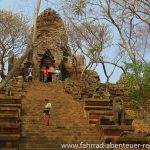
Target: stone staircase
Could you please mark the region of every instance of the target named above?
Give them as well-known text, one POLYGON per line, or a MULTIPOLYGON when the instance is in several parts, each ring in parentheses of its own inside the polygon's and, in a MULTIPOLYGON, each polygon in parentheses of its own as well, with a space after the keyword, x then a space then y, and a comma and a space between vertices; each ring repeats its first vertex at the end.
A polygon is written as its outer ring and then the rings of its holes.
MULTIPOLYGON (((34 81, 33 83, 29 83, 25 99, 23 99, 22 104, 23 111, 21 119, 22 119, 22 137, 20 143, 19 149, 22 150, 62 150, 61 144, 79 144, 81 143, 98 144, 100 140, 99 136, 96 129, 89 125, 88 121, 84 114, 83 106, 78 102, 74 100, 71 95, 64 93, 63 87, 61 83, 48 83, 46 84, 34 81), (43 108, 45 105, 44 99, 49 98, 52 105, 50 122, 50 126, 45 126, 43 120, 43 108)), ((87 149, 87 147, 82 147, 82 149, 87 149)), ((77 149, 75 148, 67 148, 70 149, 77 149)))
POLYGON ((0 149, 3 150, 18 150, 19 141, 20 137, 20 131, 21 127, 19 121, 21 110, 21 97, 19 96, 10 96, 0 95, 0 149))
POLYGON ((142 149, 142 144, 150 144, 150 138, 149 134, 136 133, 135 130, 134 126, 132 126, 133 118, 130 116, 126 114, 125 113, 124 125, 115 125, 113 118, 113 115, 112 104, 109 99, 99 98, 101 99, 89 98, 85 98, 84 101, 84 107, 86 115, 88 119, 89 124, 95 124, 97 129, 100 136, 100 142, 102 143, 111 144, 109 143, 124 144, 140 144, 142 149))
POLYGON ((124 106, 125 110, 127 110, 131 107, 128 101, 128 97, 125 97, 123 88, 119 85, 109 85, 109 92, 110 93, 106 92, 106 85, 104 84, 96 84, 90 81, 91 76, 90 78, 79 81, 73 81, 69 79, 66 79, 64 83, 64 91, 69 94, 74 98, 74 100, 82 102, 84 105, 84 113, 86 116, 90 125, 95 125, 99 134, 100 138, 100 143, 104 143, 108 144, 112 142, 112 143, 129 144, 150 144, 150 137, 149 133, 145 133, 141 134, 136 132, 134 127, 132 126, 133 118, 126 113, 124 121, 124 125, 115 125, 113 114, 113 100, 117 97, 121 97, 124 101, 124 106))

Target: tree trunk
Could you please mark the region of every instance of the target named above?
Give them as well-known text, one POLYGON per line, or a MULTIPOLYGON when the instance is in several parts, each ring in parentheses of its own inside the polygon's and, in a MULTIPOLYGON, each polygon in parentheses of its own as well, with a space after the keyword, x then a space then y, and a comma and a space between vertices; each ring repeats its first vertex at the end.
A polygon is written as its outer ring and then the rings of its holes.
POLYGON ((2 79, 3 80, 6 76, 4 72, 5 69, 3 59, 1 61, 1 66, 0 75, 2 79))
POLYGON ((4 80, 2 80, 2 83, 0 85, 0 91, 2 89, 13 76, 15 71, 18 69, 24 60, 28 55, 32 49, 32 47, 30 47, 25 53, 23 56, 20 56, 22 57, 18 59, 11 70, 10 71, 4 80))
POLYGON ((34 19, 33 32, 32 38, 32 42, 28 44, 30 45, 29 46, 24 55, 20 56, 22 57, 18 59, 11 70, 10 71, 4 80, 2 80, 2 83, 0 85, 0 90, 4 88, 7 83, 12 77, 13 76, 15 71, 19 68, 25 59, 26 57, 27 59, 28 54, 34 49, 33 45, 35 41, 36 35, 36 27, 38 15, 41 2, 41 0, 38 0, 37 6, 34 19))

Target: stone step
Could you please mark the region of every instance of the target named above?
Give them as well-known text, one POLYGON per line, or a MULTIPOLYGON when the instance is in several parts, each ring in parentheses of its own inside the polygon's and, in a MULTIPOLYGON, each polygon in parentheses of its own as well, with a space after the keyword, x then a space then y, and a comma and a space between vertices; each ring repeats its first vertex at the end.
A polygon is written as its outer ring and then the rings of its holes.
POLYGON ((2 150, 19 150, 19 148, 6 148, 4 146, 2 150))
POLYGON ((102 137, 101 142, 102 143, 110 144, 111 143, 115 143, 120 136, 109 136, 111 135, 107 136, 106 135, 102 137))
POLYGON ((17 149, 19 145, 19 140, 14 141, 16 140, 12 140, 8 141, 10 140, 5 141, 1 141, 0 139, 0 145, 1 147, 0 148, 3 150, 7 148, 10 149, 11 148, 15 149, 13 148, 17 149))
POLYGON ((107 115, 105 116, 109 115, 107 116, 112 116, 113 114, 113 110, 91 110, 87 112, 89 113, 88 114, 92 117, 93 116, 103 115, 101 116, 107 115))
MULTIPOLYGON (((60 129, 60 131, 52 130, 48 130, 47 132, 43 130, 39 130, 39 132, 42 132, 44 134, 52 134, 50 135, 55 136, 57 134, 59 136, 68 136, 73 135, 74 136, 78 135, 83 136, 95 136, 95 132, 97 131, 93 131, 93 134, 92 131, 88 130, 86 130, 83 132, 80 131, 76 132, 74 131, 76 130, 70 130, 72 131, 65 130, 61 131, 60 129)), ((33 136, 31 135, 35 136, 33 135, 39 135, 37 136, 41 135, 39 133, 34 131, 33 133, 31 130, 23 130, 22 133, 22 135, 33 136)))
POLYGON ((21 91, 14 91, 13 94, 15 96, 19 96, 24 97, 24 93, 21 91))
MULTIPOLYGON (((60 124, 62 126, 66 126, 66 127, 70 125, 66 125, 68 124, 67 123, 69 122, 69 123, 71 125, 80 123, 80 126, 87 126, 87 122, 88 124, 87 120, 81 120, 80 122, 80 120, 77 122, 75 122, 75 120, 70 121, 70 122, 69 121, 65 120, 55 120, 51 119, 48 121, 52 124, 50 125, 55 125, 53 124, 58 125, 60 124)), ((31 124, 36 125, 42 125, 44 123, 43 118, 39 118, 39 120, 34 119, 30 119, 26 118, 28 119, 22 119, 23 123, 23 125, 28 124, 30 124, 33 125, 31 124)))
POLYGON ((112 106, 84 106, 84 110, 112 110, 112 106))
POLYGON ((113 115, 113 111, 111 110, 92 110, 87 112, 87 116, 89 124, 96 124, 99 120, 101 117, 106 116, 112 116, 113 115))
POLYGON ((5 123, 11 122, 9 123, 16 122, 19 118, 18 114, 0 114, 0 122, 2 123, 7 122, 5 123))
MULTIPOLYGON (((51 119, 49 122, 50 124, 50 126, 55 126, 53 125, 58 126, 60 126, 58 125, 65 127, 69 127, 75 125, 79 124, 77 123, 82 123, 78 126, 83 127, 87 127, 87 123, 89 122, 85 121, 84 122, 81 120, 83 122, 77 121, 79 122, 75 122, 71 121, 68 125, 67 123, 69 122, 65 121, 64 122, 57 120, 59 121, 55 121, 51 119)), ((35 126, 35 127, 39 125, 39 126, 44 125, 44 121, 43 118, 39 120, 32 120, 34 119, 30 120, 26 120, 22 119, 23 123, 23 126, 29 126, 30 124, 31 128, 35 126)))
POLYGON ((0 104, 0 107, 10 107, 21 108, 21 104, 17 104, 13 103, 15 104, 0 104))
POLYGON ((6 122, 4 123, 14 123, 19 120, 19 117, 9 117, 11 118, 0 117, 0 122, 2 123, 6 122))
MULTIPOLYGON (((57 119, 58 120, 54 119, 50 119, 50 122, 53 123, 57 123, 64 124, 70 122, 70 124, 75 123, 79 123, 79 121, 81 125, 87 125, 87 120, 85 120, 79 119, 78 121, 74 120, 60 119, 61 120, 57 119)), ((29 123, 38 124, 42 124, 43 122, 43 118, 31 119, 33 118, 22 118, 22 119, 24 123, 24 124, 28 123, 31 124, 29 123)))
POLYGON ((94 139, 89 139, 76 137, 72 138, 61 137, 57 138, 59 137, 51 137, 51 139, 47 139, 46 137, 41 138, 43 139, 37 138, 35 139, 31 137, 25 137, 27 138, 22 138, 22 140, 20 142, 21 145, 28 144, 38 144, 36 143, 41 144, 47 144, 45 143, 50 144, 54 144, 69 143, 76 143, 85 142, 92 143, 94 144, 99 143, 98 137, 97 137, 94 139))
MULTIPOLYGON (((68 128, 74 126, 84 127, 88 127, 87 123, 89 122, 85 122, 80 124, 79 125, 80 121, 78 122, 70 122, 68 125, 67 122, 63 122, 57 121, 59 122, 54 122, 50 120, 49 123, 50 123, 49 127, 64 128, 68 128)), ((33 122, 35 121, 27 122, 23 122, 23 121, 22 119, 23 124, 22 122, 22 127, 34 129, 33 128, 37 129, 35 128, 40 128, 38 129, 45 127, 44 122, 45 121, 41 121, 40 123, 33 122)))
POLYGON ((4 134, 0 134, 0 141, 15 141, 20 139, 20 134, 8 134, 10 135, 4 134))
MULTIPOLYGON (((150 137, 119 137, 116 141, 116 143, 121 144, 121 143, 130 144, 142 144, 140 145, 145 144, 149 144, 150 145, 150 137)), ((150 148, 150 146, 148 147, 150 148)))
POLYGON ((54 126, 50 124, 50 126, 46 126, 43 124, 35 124, 35 125, 31 123, 32 124, 22 124, 23 129, 24 128, 26 128, 31 129, 29 128, 34 129, 38 129, 36 128, 47 130, 47 129, 52 130, 66 130, 64 129, 69 130, 77 130, 78 132, 79 129, 84 130, 82 129, 93 131, 97 129, 93 128, 94 127, 88 124, 85 126, 76 124, 70 125, 72 124, 67 125, 63 125, 59 124, 55 125, 54 123, 55 126, 54 126))
POLYGON ((20 110, 20 108, 8 107, 0 107, 0 113, 1 115, 5 114, 4 115, 6 114, 10 114, 15 115, 15 116, 19 114, 20 110))
MULTIPOLYGON (((60 131, 63 133, 63 131, 61 131, 61 130, 67 131, 65 131, 69 133, 73 131, 77 131, 77 134, 78 132, 83 130, 83 134, 85 130, 86 132, 89 132, 90 131, 90 132, 95 132, 95 130, 93 130, 91 131, 91 130, 87 129, 84 130, 84 128, 81 128, 81 129, 75 128, 68 132, 68 130, 70 130, 68 126, 67 128, 62 128, 60 131)), ((51 128, 46 128, 44 125, 43 128, 39 128, 39 130, 41 130, 42 132, 45 132, 46 130, 49 130, 47 132, 50 132, 51 133, 51 132, 57 132, 59 130, 55 129, 55 126, 51 126, 51 128), (43 128, 45 128, 44 130, 43 128)), ((28 127, 22 127, 23 132, 32 132, 34 130, 34 127, 33 127, 30 129, 28 127)), ((35 132, 36 133, 36 131, 35 132)), ((60 127, 61 128, 61 127, 60 127)), ((33 133, 34 133, 34 132, 33 133)), ((93 134, 93 133, 92 134, 93 134)))
MULTIPOLYGON (((40 136, 36 138, 32 138, 32 136, 30 137, 24 137, 20 140, 20 144, 35 143, 39 142, 37 143, 41 144, 40 143, 42 144, 47 142, 45 140, 46 137, 45 136, 41 137, 40 136)), ((96 144, 94 143, 99 143, 99 139, 88 139, 81 141, 79 140, 81 139, 76 139, 79 137, 74 137, 72 138, 71 136, 67 138, 66 137, 67 141, 65 142, 70 143, 78 143, 82 142, 84 143, 86 142, 96 144)), ((62 137, 57 137, 59 136, 55 137, 55 140, 52 136, 52 139, 47 139, 48 142, 47 143, 52 144, 60 144, 64 142, 64 138, 62 137)))
POLYGON ((4 128, 6 129, 1 130, 3 129, 0 129, 0 134, 6 134, 4 135, 15 134, 20 134, 20 128, 16 129, 10 129, 12 128, 8 129, 4 128))
MULTIPOLYGON (((46 149, 44 148, 49 149, 61 149, 61 145, 57 144, 52 144, 44 143, 46 144, 42 143, 44 144, 32 143, 28 143, 30 144, 22 144, 18 147, 22 150, 23 149, 30 149, 32 147, 35 149, 46 149)), ((45 141, 46 141, 46 140, 45 139, 45 141)))
POLYGON ((90 98, 88 99, 84 99, 85 106, 112 106, 112 102, 111 104, 109 99, 96 99, 90 98))
MULTIPOLYGON (((50 149, 52 148, 41 148, 43 149, 39 148, 22 148, 22 150, 65 150, 69 148, 60 148, 60 149, 52 147, 54 148, 50 149)), ((78 148, 80 150, 87 150, 87 147, 86 149, 84 148, 78 148)), ((71 150, 76 150, 77 148, 71 148, 71 150)), ((97 147, 96 149, 92 148, 92 150, 97 150, 97 147)), ((83 147, 84 147, 84 146, 83 145, 83 147)), ((89 148, 88 147, 88 149, 89 149, 89 148)))
POLYGON ((118 126, 120 125, 101 125, 101 127, 103 130, 104 136, 120 136, 123 131, 135 132, 133 131, 135 130, 133 126, 123 125, 118 126))
POLYGON ((107 143, 111 143, 109 142, 120 144, 141 144, 139 145, 146 144, 150 144, 150 138, 142 137, 129 137, 125 138, 127 137, 113 136, 105 136, 103 140, 104 141, 107 143))
POLYGON ((23 85, 13 85, 13 89, 16 90, 23 90, 23 85))
POLYGON ((52 135, 47 135, 45 138, 45 134, 41 135, 37 134, 26 135, 22 134, 22 139, 21 139, 24 143, 26 138, 28 142, 28 139, 30 139, 34 141, 35 140, 39 139, 43 139, 47 138, 46 139, 51 141, 54 140, 62 140, 67 142, 68 140, 68 142, 71 141, 90 141, 94 140, 99 141, 99 136, 97 135, 90 136, 86 135, 80 136, 82 135, 56 135, 58 134, 52 135))
POLYGON ((0 104, 21 104, 21 99, 23 99, 19 96, 10 96, 0 95, 0 104))
POLYGON ((23 84, 22 83, 20 84, 14 84, 13 86, 14 88, 18 88, 22 89, 23 88, 23 84))
MULTIPOLYGON (((101 125, 114 125, 113 116, 103 116, 105 117, 101 117, 100 120, 99 120, 101 125)), ((126 125, 132 125, 133 119, 131 116, 126 115, 125 117, 125 121, 124 121, 126 125)))
MULTIPOLYGON (((49 132, 43 131, 41 132, 46 135, 57 136, 63 137, 64 136, 79 136, 83 137, 81 136, 86 137, 84 136, 88 137, 92 137, 95 136, 95 132, 87 134, 87 131, 86 133, 71 131, 73 132, 69 132, 67 135, 67 132, 63 131, 62 133, 62 131, 58 132, 57 130, 57 132, 53 131, 47 131, 49 132)), ((26 137, 35 136, 40 136, 40 133, 28 131, 24 132, 26 133, 22 133, 22 136, 28 136, 26 137)))
POLYGON ((5 113, 4 114, 0 113, 0 118, 18 118, 18 114, 5 113))
POLYGON ((16 123, 0 123, 0 128, 4 128, 2 127, 8 128, 13 127, 11 128, 16 128, 16 123))
POLYGON ((38 129, 42 131, 43 130, 57 131, 61 130, 59 131, 65 130, 63 131, 67 131, 72 130, 70 131, 79 130, 79 132, 81 128, 82 130, 85 129, 85 131, 95 131, 95 128, 92 129, 94 130, 89 129, 87 125, 87 128, 86 126, 74 127, 74 128, 68 125, 69 126, 54 125, 56 124, 51 125, 50 123, 50 126, 45 126, 45 125, 37 127, 33 126, 28 127, 30 126, 22 126, 22 129, 26 131, 32 131, 34 129, 38 129))
POLYGON ((16 123, 0 123, 0 134, 8 134, 6 135, 11 134, 20 134, 20 130, 21 128, 20 124, 16 123))
MULTIPOLYGON (((39 149, 37 150, 41 149, 46 150, 44 149, 49 149, 52 150, 50 149, 54 150, 57 149, 58 150, 62 149, 61 150, 64 149, 69 149, 67 148, 62 148, 61 145, 62 144, 56 144, 58 145, 52 144, 32 144, 31 146, 29 145, 20 145, 20 148, 23 149, 28 149, 26 148, 31 149, 29 148, 34 147, 34 149, 39 149)), ((75 148, 75 145, 74 148, 69 148, 71 149, 75 150, 73 149, 78 149, 80 148, 75 148)), ((82 147, 81 149, 86 150, 88 150, 82 147)), ((79 145, 80 147, 80 143, 78 143, 78 147, 79 145)), ((64 144, 68 144, 68 143, 62 143, 64 144)), ((94 150, 94 148, 91 149, 94 150)), ((69 145, 70 144, 72 143, 69 143, 69 145)), ((77 146, 77 143, 75 143, 76 144, 77 146)))
POLYGON ((21 112, 22 108, 21 109, 22 105, 20 104, 0 104, 0 114, 3 114, 4 112, 4 114, 9 112, 10 114, 10 112, 13 113, 14 112, 15 114, 16 109, 20 116, 21 112), (12 108, 14 109, 11 109, 12 108))
MULTIPOLYGON (((26 148, 26 147, 22 147, 21 150, 64 150, 69 148, 58 148, 58 147, 55 148, 53 147, 52 148, 26 148)), ((77 148, 71 148, 71 150, 76 150, 77 148)), ((88 150, 83 148, 83 147, 82 150, 88 150)), ((97 150, 97 149, 92 149, 92 150, 97 150)), ((79 149, 79 148, 78 148, 79 149)), ((80 149, 81 150, 81 149, 80 149)))

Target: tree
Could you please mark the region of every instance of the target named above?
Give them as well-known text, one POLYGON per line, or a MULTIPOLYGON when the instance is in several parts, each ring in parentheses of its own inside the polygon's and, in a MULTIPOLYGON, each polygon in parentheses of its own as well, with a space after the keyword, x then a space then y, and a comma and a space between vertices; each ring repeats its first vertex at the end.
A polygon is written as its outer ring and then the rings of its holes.
MULTIPOLYGON (((112 32, 110 29, 110 25, 100 21, 98 18, 90 16, 90 13, 93 14, 91 9, 87 8, 87 1, 83 0, 75 0, 73 1, 67 0, 64 7, 64 15, 66 19, 68 24, 71 24, 67 26, 69 29, 69 33, 70 31, 72 32, 68 34, 69 36, 71 48, 75 50, 77 54, 79 52, 83 54, 88 58, 89 62, 83 72, 87 69, 92 67, 94 63, 95 67, 94 68, 99 64, 103 64, 103 66, 104 72, 107 78, 107 82, 108 82, 116 66, 122 69, 124 68, 119 65, 118 64, 118 60, 120 60, 120 56, 116 56, 115 61, 111 61, 105 58, 104 53, 104 51, 111 47, 112 45, 112 41, 113 37, 112 32), (105 71, 105 64, 103 63, 108 63, 113 65, 115 66, 109 76, 106 69, 105 71), (70 25, 71 27, 71 29, 70 30, 70 25), (67 8, 65 7, 68 6, 67 8)), ((109 52, 107 53, 110 53, 110 49, 109 52)))
POLYGON ((142 107, 143 104, 149 100, 150 92, 149 94, 150 84, 150 63, 146 64, 144 64, 139 61, 136 64, 136 65, 133 63, 126 63, 126 72, 128 72, 128 76, 127 74, 123 81, 124 87, 125 85, 126 92, 131 100, 131 101, 134 105, 137 104, 137 106, 142 107), (136 70, 138 67, 138 71, 136 72, 134 71, 136 67, 136 70))
POLYGON ((77 49, 79 54, 79 52, 80 52, 90 59, 90 65, 94 64, 92 63, 99 63, 97 62, 101 61, 101 54, 103 50, 104 49, 109 46, 111 42, 111 38, 109 34, 110 31, 109 31, 108 27, 103 24, 102 25, 98 23, 88 22, 82 22, 82 23, 77 25, 73 23, 69 26, 67 26, 69 39, 70 45, 74 52, 76 52, 77 49))
POLYGON ((8 60, 8 56, 11 52, 12 51, 16 57, 20 56, 21 52, 22 54, 26 48, 27 44, 27 42, 29 35, 30 31, 28 26, 28 22, 27 18, 23 16, 18 14, 14 14, 11 12, 4 10, 0 10, 0 57, 1 71, 0 75, 3 80, 6 76, 4 72, 5 70, 5 65, 8 60))
POLYGON ((15 64, 7 76, 3 81, 2 79, 2 82, 0 86, 0 90, 4 87, 11 78, 16 70, 18 69, 24 60, 26 57, 27 59, 28 54, 33 51, 34 45, 36 34, 36 27, 37 19, 38 15, 41 2, 41 0, 38 0, 37 7, 35 13, 34 21, 33 30, 31 42, 28 43, 28 46, 25 52, 15 63, 15 64))
MULTIPOLYGON (((67 26, 68 37, 70 46, 73 51, 72 53, 75 54, 81 53, 86 56, 85 57, 89 59, 89 62, 87 66, 83 69, 81 76, 82 78, 82 76, 88 68, 90 68, 95 64, 99 63, 102 59, 101 57, 103 49, 110 45, 111 38, 109 35, 109 31, 108 27, 103 24, 102 25, 98 23, 90 22, 87 21, 77 25, 70 21, 71 23, 71 24, 67 26)), ((73 66, 76 68, 76 65, 73 66)))
MULTIPOLYGON (((138 37, 137 33, 139 28, 147 28, 148 33, 146 34, 142 34, 149 39, 149 36, 146 35, 150 32, 148 24, 149 26, 149 24, 137 17, 136 13, 139 13, 139 16, 149 22, 149 4, 147 1, 143 0, 131 0, 130 2, 125 0, 119 0, 121 1, 115 0, 106 0, 102 1, 100 0, 95 2, 94 0, 75 0, 73 1, 67 0, 67 5, 70 13, 72 12, 72 15, 69 15, 71 16, 73 21, 76 20, 80 21, 87 20, 103 22, 108 25, 114 28, 118 31, 119 37, 118 44, 120 47, 121 53, 128 54, 125 56, 129 56, 130 61, 135 61, 141 58, 137 58, 144 51, 142 50, 141 49, 140 54, 136 53, 138 41, 138 37), (78 15, 76 18, 73 14, 77 14, 78 15), (143 13, 140 13, 141 9, 143 13), (131 5, 132 7, 132 12, 131 9, 131 5), (80 18, 79 16, 78 14, 80 14, 80 18)), ((144 41, 148 40, 145 37, 144 41)))
MULTIPOLYGON (((128 1, 106 0, 106 7, 102 6, 102 7, 104 11, 104 16, 107 21, 108 21, 117 29, 120 36, 120 42, 119 40, 120 49, 123 54, 127 54, 127 58, 125 62, 126 72, 128 75, 126 79, 125 80, 125 86, 127 87, 128 95, 131 99, 132 100, 137 103, 143 104, 143 99, 146 94, 147 96, 147 92, 149 85, 144 81, 148 79, 144 77, 147 69, 149 65, 148 61, 150 61, 146 59, 146 54, 148 53, 149 47, 149 31, 150 33, 149 26, 149 21, 150 21, 148 16, 149 12, 147 4, 143 3, 145 1, 138 1, 134 0, 128 1)), ((146 102, 148 99, 148 97, 146 97, 146 102)))
MULTIPOLYGON (((135 17, 148 25, 150 25, 150 17, 149 19, 150 13, 149 9, 150 7, 150 2, 147 0, 135 0, 137 1, 133 0, 129 1, 128 0, 124 0, 124 3, 125 1, 126 5, 119 4, 120 6, 124 8, 125 7, 128 11, 128 13, 133 14, 135 14, 135 17)), ((117 1, 114 2, 118 3, 117 1)))
MULTIPOLYGON (((149 60, 147 59, 147 55, 149 52, 149 45, 150 47, 149 38, 150 33, 149 35, 150 30, 149 23, 150 19, 149 18, 149 2, 145 0, 133 0, 129 1, 125 0, 106 0, 102 1, 102 0, 97 1, 93 0, 77 0, 69 1, 71 0, 66 0, 67 5, 65 4, 66 7, 65 12, 68 10, 69 12, 69 18, 67 15, 67 18, 71 19, 74 24, 77 23, 85 21, 89 21, 94 22, 104 23, 112 29, 115 30, 115 34, 118 36, 114 36, 113 44, 118 46, 118 49, 116 46, 114 47, 116 50, 114 60, 117 60, 112 62, 112 58, 108 56, 108 51, 106 48, 105 58, 103 56, 103 61, 103 62, 102 62, 105 74, 108 80, 109 76, 106 69, 104 65, 104 62, 109 62, 110 63, 115 64, 124 70, 125 66, 123 62, 127 62, 132 64, 135 66, 131 69, 133 69, 134 73, 138 75, 139 62, 140 62, 145 65, 147 65, 149 60), (104 61, 106 58, 110 60, 104 61)), ((65 15, 67 14, 66 12, 65 15)))

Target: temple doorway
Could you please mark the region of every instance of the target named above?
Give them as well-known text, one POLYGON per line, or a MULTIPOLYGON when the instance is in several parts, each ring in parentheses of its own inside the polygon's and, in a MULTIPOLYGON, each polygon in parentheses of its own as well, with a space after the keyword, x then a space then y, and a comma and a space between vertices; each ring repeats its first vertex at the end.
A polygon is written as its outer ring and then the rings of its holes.
POLYGON ((52 82, 52 74, 50 72, 48 76, 47 82, 52 82))
POLYGON ((40 81, 42 81, 43 83, 44 79, 43 70, 46 69, 48 69, 48 77, 47 82, 53 82, 55 79, 55 62, 54 58, 48 49, 43 56, 41 60, 40 69, 40 81))

